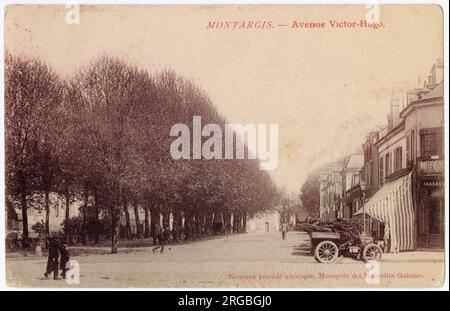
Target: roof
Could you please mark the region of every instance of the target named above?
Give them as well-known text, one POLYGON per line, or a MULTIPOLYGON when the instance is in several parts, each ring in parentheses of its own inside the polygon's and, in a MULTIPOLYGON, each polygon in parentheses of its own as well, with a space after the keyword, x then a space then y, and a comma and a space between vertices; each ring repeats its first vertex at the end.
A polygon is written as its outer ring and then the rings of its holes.
POLYGON ((443 82, 441 82, 428 92, 422 96, 422 98, 413 101, 400 112, 400 117, 404 118, 412 111, 418 106, 429 103, 434 104, 434 103, 442 101, 444 95, 443 82))
POLYGON ((345 169, 352 169, 350 168, 360 169, 364 164, 364 155, 360 154, 353 154, 349 156, 349 159, 346 166, 345 165, 345 169))
POLYGON ((423 100, 428 99, 443 97, 444 93, 443 84, 443 82, 442 82, 439 84, 430 91, 423 95, 421 99, 423 100))

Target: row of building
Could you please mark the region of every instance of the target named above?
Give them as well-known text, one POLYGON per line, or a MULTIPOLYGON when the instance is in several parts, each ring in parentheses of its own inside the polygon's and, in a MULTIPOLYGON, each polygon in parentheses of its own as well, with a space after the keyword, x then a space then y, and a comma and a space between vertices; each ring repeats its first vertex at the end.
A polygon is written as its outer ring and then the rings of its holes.
POLYGON ((444 164, 444 87, 443 80, 444 72, 442 60, 438 60, 432 67, 430 74, 422 87, 407 91, 405 96, 392 96, 386 126, 370 131, 365 138, 360 150, 347 156, 344 161, 333 165, 325 172, 321 173, 319 180, 320 194, 320 217, 327 218, 365 219, 365 232, 378 239, 386 241, 387 250, 391 252, 417 249, 444 248, 444 181, 445 177, 444 164))

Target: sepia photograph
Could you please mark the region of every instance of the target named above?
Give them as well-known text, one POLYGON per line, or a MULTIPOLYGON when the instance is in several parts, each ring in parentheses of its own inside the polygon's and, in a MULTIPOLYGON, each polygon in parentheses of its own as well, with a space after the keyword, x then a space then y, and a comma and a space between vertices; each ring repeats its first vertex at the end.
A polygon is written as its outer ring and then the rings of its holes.
MULTIPOLYGON (((444 10, 439 3, 221 4, 147 4, 141 3, 89 4, 61 3, 8 3, 3 11, 3 114, 3 247, 4 283, 6 288, 108 289, 241 288, 286 289, 313 288, 349 289, 448 288, 448 99, 448 63, 444 40, 444 10)), ((213 300, 196 301, 185 295, 177 305, 214 305, 213 300)), ((251 300, 253 305, 270 305, 269 296, 251 300)))

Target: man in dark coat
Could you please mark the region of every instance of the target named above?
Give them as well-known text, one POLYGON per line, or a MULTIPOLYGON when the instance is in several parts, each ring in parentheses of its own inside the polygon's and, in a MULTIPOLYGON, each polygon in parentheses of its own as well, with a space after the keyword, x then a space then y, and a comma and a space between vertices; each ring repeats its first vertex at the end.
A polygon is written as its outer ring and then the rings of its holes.
POLYGON ((61 254, 60 261, 60 268, 62 272, 61 275, 64 280, 66 277, 66 272, 70 269, 67 267, 67 263, 68 263, 70 259, 70 255, 67 249, 67 244, 64 242, 62 242, 59 248, 60 256, 61 254))
POLYGON ((49 250, 48 257, 46 272, 45 271, 44 275, 46 279, 53 271, 53 277, 56 281, 58 278, 58 270, 59 266, 58 263, 59 255, 59 251, 58 242, 55 237, 52 236, 48 238, 48 246, 49 250))
POLYGON ((155 227, 155 234, 157 238, 157 240, 158 246, 154 247, 153 250, 154 254, 159 249, 161 254, 164 250, 165 243, 164 236, 164 228, 162 227, 158 224, 156 224, 155 227))

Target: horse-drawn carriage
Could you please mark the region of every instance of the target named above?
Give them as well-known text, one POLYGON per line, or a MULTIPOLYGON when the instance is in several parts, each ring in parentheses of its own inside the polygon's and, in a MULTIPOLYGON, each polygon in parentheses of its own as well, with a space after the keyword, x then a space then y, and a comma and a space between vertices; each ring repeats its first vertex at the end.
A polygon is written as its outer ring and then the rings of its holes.
POLYGON ((341 219, 331 220, 327 220, 315 218, 309 218, 301 226, 303 230, 309 234, 311 242, 311 252, 315 259, 320 263, 333 263, 339 255, 358 258, 366 262, 380 259, 382 255, 382 248, 376 243, 372 237, 365 236, 363 233, 363 224, 358 220, 347 220, 341 219))

